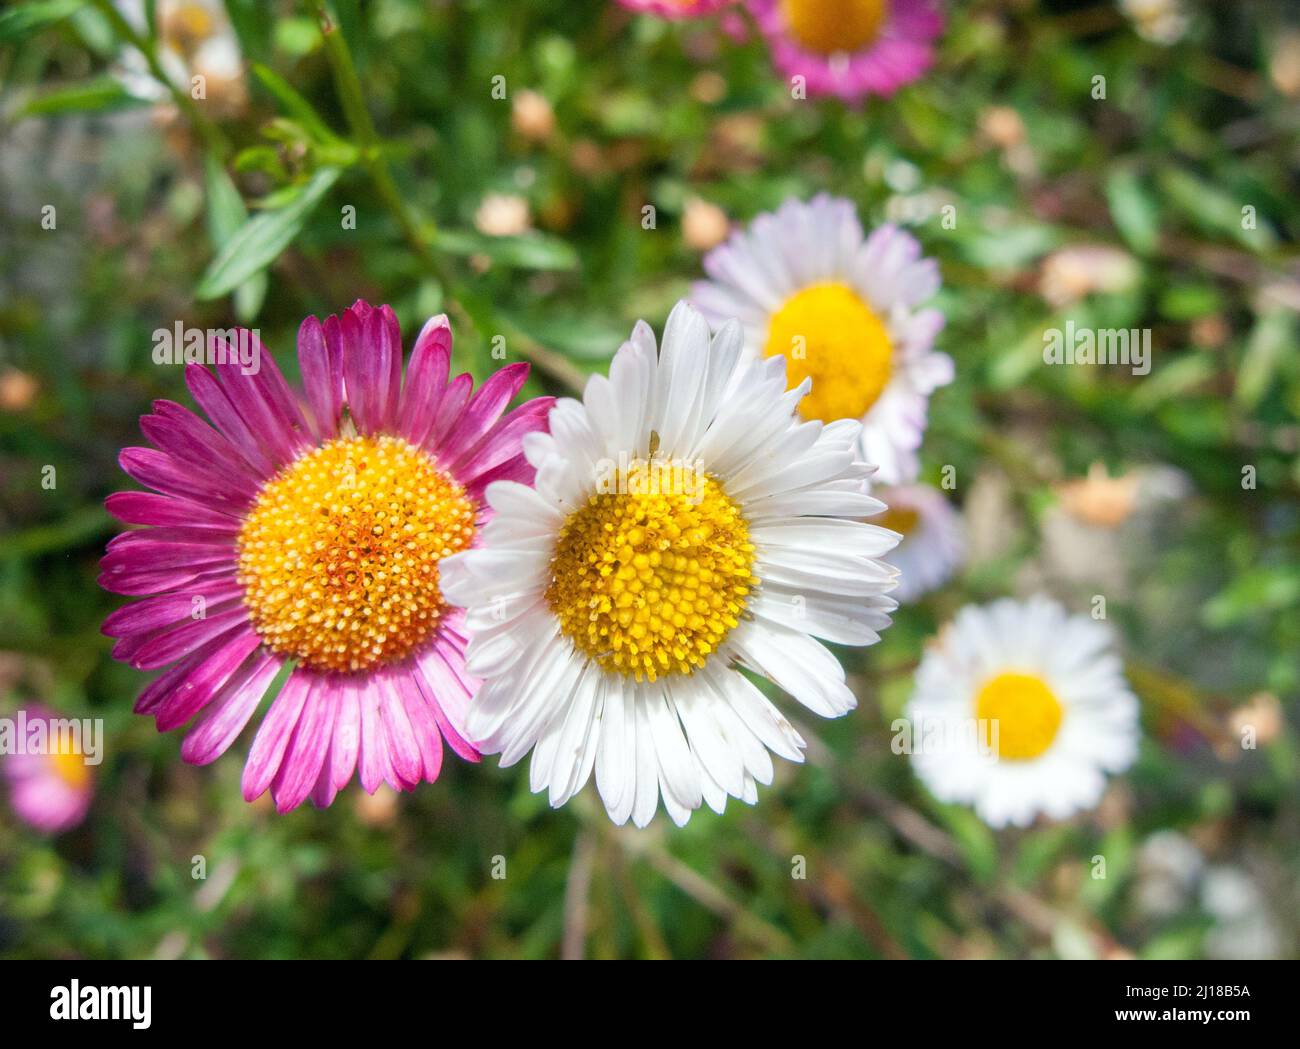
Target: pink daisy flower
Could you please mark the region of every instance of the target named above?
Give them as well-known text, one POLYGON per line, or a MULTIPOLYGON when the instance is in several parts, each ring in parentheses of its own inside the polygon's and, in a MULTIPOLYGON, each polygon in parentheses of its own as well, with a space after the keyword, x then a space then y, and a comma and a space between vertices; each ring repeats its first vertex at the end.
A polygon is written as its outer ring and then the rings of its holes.
POLYGON ((920 77, 933 61, 933 42, 943 30, 943 19, 935 0, 745 0, 772 49, 775 66, 788 77, 802 76, 809 95, 834 95, 853 103, 869 95, 890 96, 900 87, 920 77))
POLYGON ((0 763, 4 779, 8 784, 11 807, 19 818, 34 828, 45 833, 60 833, 78 825, 87 814, 94 792, 93 773, 85 755, 73 746, 68 746, 54 727, 57 716, 38 705, 20 711, 14 720, 16 733, 24 742, 23 752, 6 753, 0 763), (27 742, 33 739, 33 731, 38 732, 44 741, 31 751, 26 750, 27 742))
POLYGON ((656 15, 663 18, 676 20, 704 16, 736 2, 736 0, 617 0, 621 6, 634 11, 656 15))
POLYGON ((438 778, 445 743, 467 761, 480 758, 461 727, 478 681, 466 672, 464 614, 443 601, 438 577, 441 558, 474 546, 490 514, 483 491, 494 480, 532 481, 533 472, 520 451, 524 435, 542 429, 554 398, 537 398, 502 415, 527 378, 527 364, 511 364, 494 373, 475 393, 468 373, 448 379, 452 336, 446 317, 431 318, 417 338, 403 384, 401 335, 393 310, 358 302, 340 316, 303 321, 297 346, 306 397, 296 398, 271 357, 248 331, 259 366, 245 369, 224 341, 212 340, 217 376, 197 363, 187 366, 186 383, 213 426, 173 401, 157 401, 140 426, 155 448, 126 448, 119 458, 124 471, 154 492, 119 492, 106 505, 123 522, 150 527, 116 536, 102 561, 101 585, 115 593, 147 597, 108 616, 103 633, 119 638, 113 656, 140 669, 169 668, 140 694, 135 711, 153 715, 161 732, 196 720, 181 748, 184 760, 201 766, 218 758, 240 733, 283 668, 291 667, 253 741, 243 776, 243 797, 251 801, 269 789, 281 813, 307 799, 326 807, 357 770, 363 788, 372 794, 382 781, 401 791, 438 778))

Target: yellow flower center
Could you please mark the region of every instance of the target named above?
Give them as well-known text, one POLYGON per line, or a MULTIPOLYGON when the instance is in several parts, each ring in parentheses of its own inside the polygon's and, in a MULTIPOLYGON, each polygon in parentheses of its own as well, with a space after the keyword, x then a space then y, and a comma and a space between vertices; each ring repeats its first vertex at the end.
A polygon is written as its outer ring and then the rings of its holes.
POLYGON ((782 8, 789 30, 802 46, 811 51, 825 55, 856 51, 876 39, 889 13, 889 0, 782 0, 782 8))
POLYGON ((980 723, 986 747, 992 747, 993 723, 997 725, 997 755, 1000 759, 1027 760, 1039 757, 1048 750, 1057 735, 1063 716, 1062 705, 1047 684, 1038 676, 1020 673, 1002 673, 986 682, 976 697, 976 716, 980 723))
POLYGON ((793 387, 807 377, 813 379, 812 391, 800 402, 799 410, 806 419, 832 420, 863 417, 884 391, 891 375, 893 348, 886 325, 857 294, 844 283, 830 282, 809 286, 791 296, 771 318, 765 352, 767 356, 782 355, 786 358, 788 383, 793 387))
POLYGON ((906 537, 913 531, 919 522, 920 516, 916 510, 905 507, 890 507, 885 511, 869 519, 869 523, 892 530, 906 537))
POLYGON ((476 506, 459 485, 436 467, 428 456, 398 436, 337 438, 300 457, 264 486, 238 536, 238 574, 253 625, 269 649, 321 671, 350 672, 396 662, 407 656, 432 634, 446 608, 439 587, 438 561, 469 546, 475 532, 476 506))
POLYGON ((665 674, 692 674, 738 624, 749 594, 758 581, 753 572, 754 548, 740 510, 714 479, 690 466, 673 465, 671 473, 663 461, 636 460, 618 475, 617 490, 597 493, 568 517, 559 534, 552 563, 552 581, 545 595, 564 632, 579 650, 605 670, 652 682, 665 674))
POLYGON ((78 751, 58 749, 51 752, 48 757, 54 772, 64 783, 75 790, 84 789, 90 778, 90 769, 85 760, 85 755, 78 751))

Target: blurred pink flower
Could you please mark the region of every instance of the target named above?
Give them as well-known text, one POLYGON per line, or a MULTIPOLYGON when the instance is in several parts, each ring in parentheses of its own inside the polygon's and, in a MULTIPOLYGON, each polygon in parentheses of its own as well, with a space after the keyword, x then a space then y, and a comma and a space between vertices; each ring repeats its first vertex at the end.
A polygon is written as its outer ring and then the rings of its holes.
MULTIPOLYGON (((61 736, 47 732, 48 746, 36 753, 6 753, 0 757, 0 768, 8 785, 11 806, 18 817, 37 830, 47 833, 57 833, 72 829, 84 819, 94 793, 93 773, 84 753, 61 745, 61 736)), ((43 707, 31 706, 20 711, 16 721, 22 729, 18 734, 26 741, 34 722, 45 722, 47 726, 57 716, 43 707)))
POLYGON ((934 0, 745 0, 768 42, 777 68, 789 78, 802 77, 808 95, 835 95, 851 103, 871 95, 890 96, 900 87, 921 77, 933 62, 933 41, 941 33, 945 22, 934 0))

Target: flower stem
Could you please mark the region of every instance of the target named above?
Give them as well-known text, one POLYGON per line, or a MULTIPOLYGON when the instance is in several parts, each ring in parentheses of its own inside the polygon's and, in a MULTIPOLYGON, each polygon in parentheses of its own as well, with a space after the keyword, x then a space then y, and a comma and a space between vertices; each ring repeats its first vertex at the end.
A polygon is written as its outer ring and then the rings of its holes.
POLYGON ((95 6, 111 25, 118 36, 139 52, 144 58, 153 77, 166 88, 177 106, 185 115, 207 147, 222 161, 229 153, 229 145, 219 127, 204 114, 191 95, 173 82, 161 65, 154 40, 135 29, 110 0, 93 0, 95 6))
POLYGON ((382 202, 397 223, 406 241, 427 272, 438 280, 448 292, 460 317, 484 333, 497 332, 507 337, 520 355, 572 389, 582 390, 584 374, 562 355, 539 344, 514 326, 493 315, 484 302, 472 307, 466 297, 455 294, 456 282, 451 272, 433 250, 428 238, 435 228, 431 222, 421 223, 411 211, 396 184, 366 103, 363 89, 349 45, 323 0, 309 0, 318 18, 337 92, 351 131, 358 141, 364 166, 382 202))

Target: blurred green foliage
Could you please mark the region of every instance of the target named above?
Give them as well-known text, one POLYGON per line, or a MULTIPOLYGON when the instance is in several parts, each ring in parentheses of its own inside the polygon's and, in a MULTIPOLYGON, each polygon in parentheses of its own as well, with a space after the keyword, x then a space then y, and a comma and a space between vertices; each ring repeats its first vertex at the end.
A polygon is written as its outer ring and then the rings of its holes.
MULTIPOLYGON (((134 48, 111 4, 46 0, 0 14, 0 529, 0 707, 36 698, 70 714, 103 717, 110 745, 88 821, 49 841, 0 812, 0 953, 13 956, 597 956, 1187 956, 1235 950, 1194 892, 1163 913, 1146 905, 1141 850, 1156 830, 1178 830, 1211 867, 1245 871, 1265 899, 1273 953, 1295 953, 1300 937, 1296 698, 1300 685, 1300 293, 1296 28, 1274 4, 1196 5, 1187 35, 1167 48, 1144 41, 1111 3, 973 2, 951 13, 934 72, 886 102, 792 101, 758 40, 734 41, 712 21, 669 24, 595 0, 335 2, 329 44, 310 4, 229 0, 245 74, 204 98, 142 101, 121 75, 134 48), (359 297, 394 305, 409 338, 431 312, 452 311, 458 364, 482 377, 495 335, 537 364, 528 392, 561 392, 604 364, 638 317, 658 326, 701 269, 681 222, 693 197, 718 205, 735 222, 823 189, 855 200, 865 223, 901 220, 941 262, 948 324, 939 345, 957 360, 957 381, 934 396, 924 454, 928 480, 951 464, 973 544, 963 577, 901 613, 878 647, 842 654, 862 705, 846 720, 800 726, 812 743, 808 765, 782 768, 757 805, 638 833, 610 828, 590 792, 558 814, 529 792, 522 770, 448 763, 439 784, 368 802, 354 784, 330 810, 280 816, 239 799, 242 742, 210 769, 183 765, 178 742, 130 711, 145 678, 111 660, 98 624, 119 601, 96 588, 96 561, 113 529, 101 499, 124 482, 114 463, 153 397, 186 400, 179 369, 154 365, 150 332, 181 320, 196 327, 257 326, 286 371, 301 317, 337 312, 359 297), (1104 592, 1145 708, 1143 757, 1094 814, 1024 832, 993 833, 966 810, 935 805, 888 746, 924 641, 964 603, 1042 587, 1080 608, 1104 592), (1152 329, 1153 370, 1042 367, 1042 331, 1065 324, 1152 329), (1164 477, 1169 493, 1116 527, 1064 521, 1061 488, 1099 462, 1111 473, 1164 477), (1121 250, 1132 270, 1122 285, 1062 300, 1045 285, 1055 252, 1087 244, 1121 250), (491 193, 524 198, 533 229, 503 238, 476 230, 476 214, 491 193), (1239 748, 1234 710, 1280 711, 1281 723, 1255 751, 1239 748), (524 90, 548 100, 554 126, 517 114, 524 90), (56 207, 57 229, 41 228, 43 206, 56 207)), ((134 36, 152 50, 159 25, 134 36)))

